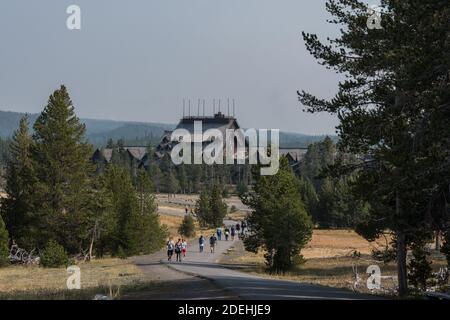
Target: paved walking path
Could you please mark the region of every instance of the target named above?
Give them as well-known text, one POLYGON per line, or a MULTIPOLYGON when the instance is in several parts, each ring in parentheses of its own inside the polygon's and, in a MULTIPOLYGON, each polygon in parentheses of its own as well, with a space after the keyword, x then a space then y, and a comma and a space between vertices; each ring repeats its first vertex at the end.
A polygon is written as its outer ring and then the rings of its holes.
MULTIPOLYGON (((145 293, 140 296, 130 298, 155 299, 331 299, 335 300, 362 299, 378 299, 374 296, 357 294, 350 291, 317 285, 306 284, 293 281, 271 279, 234 270, 225 264, 218 263, 224 253, 236 244, 237 236, 235 240, 225 241, 223 236, 222 241, 218 241, 214 253, 210 253, 209 235, 205 234, 206 242, 204 252, 199 253, 198 240, 193 240, 189 245, 187 255, 182 262, 175 262, 175 254, 171 262, 167 262, 166 250, 147 256, 136 257, 135 262, 143 271, 161 284, 161 290, 145 293)), ((227 225, 233 225, 234 221, 223 221, 227 225)))
POLYGON ((205 252, 200 253, 198 247, 190 248, 188 252, 188 256, 181 262, 176 262, 168 263, 164 259, 160 262, 167 264, 170 269, 191 275, 198 276, 211 281, 218 287, 223 289, 227 292, 229 296, 233 296, 243 299, 338 299, 342 300, 353 299, 374 299, 375 297, 356 294, 349 291, 316 285, 304 284, 293 281, 270 279, 230 269, 225 265, 217 263, 221 255, 234 245, 234 241, 219 241, 214 254, 211 254, 207 244, 205 252))
POLYGON ((236 299, 237 297, 232 295, 222 288, 216 285, 210 280, 195 275, 191 275, 169 268, 166 264, 161 262, 167 259, 166 251, 164 250, 151 255, 135 257, 134 261, 137 266, 141 268, 149 280, 154 281, 154 288, 150 291, 138 292, 133 294, 129 294, 123 298, 127 299, 158 300, 186 299, 191 300, 216 299, 236 299))

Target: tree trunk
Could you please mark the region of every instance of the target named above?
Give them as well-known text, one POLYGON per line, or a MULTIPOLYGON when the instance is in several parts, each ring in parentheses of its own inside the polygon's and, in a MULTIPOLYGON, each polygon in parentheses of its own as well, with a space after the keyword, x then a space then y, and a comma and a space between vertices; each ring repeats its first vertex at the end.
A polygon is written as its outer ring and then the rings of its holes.
POLYGON ((436 231, 435 234, 435 250, 438 252, 440 252, 441 248, 440 241, 440 231, 436 231))
POLYGON ((92 259, 93 250, 95 239, 97 235, 97 222, 98 224, 97 220, 94 225, 94 229, 93 230, 90 244, 89 249, 89 251, 88 258, 90 262, 92 259))
MULTIPOLYGON (((400 296, 405 296, 407 293, 407 282, 406 249, 406 240, 405 234, 401 231, 397 231, 396 238, 397 245, 396 247, 397 263, 398 285, 398 292, 400 296)), ((398 218, 400 212, 400 200, 398 194, 396 196, 396 213, 398 218)))
POLYGON ((90 244, 88 258, 90 262, 92 259, 93 250, 94 242, 94 237, 91 238, 91 242, 90 244))

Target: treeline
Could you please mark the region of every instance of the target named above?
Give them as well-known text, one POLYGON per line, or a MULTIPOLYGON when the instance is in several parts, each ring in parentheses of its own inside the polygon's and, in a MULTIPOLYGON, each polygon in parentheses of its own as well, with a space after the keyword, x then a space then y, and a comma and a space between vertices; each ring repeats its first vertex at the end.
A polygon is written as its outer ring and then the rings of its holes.
MULTIPOLYGON (((366 209, 366 204, 354 198, 350 190, 351 177, 334 177, 326 174, 328 168, 336 163, 357 163, 358 161, 355 156, 338 152, 336 145, 330 137, 325 137, 323 141, 313 143, 309 145, 307 153, 295 173, 298 177, 298 188, 307 210, 316 226, 322 228, 343 228, 354 227, 360 214, 366 209)), ((240 195, 246 192, 254 179, 250 165, 181 165, 175 166, 167 155, 160 159, 149 157, 146 170, 151 177, 154 185, 154 191, 172 194, 182 194, 201 193, 206 187, 210 188, 216 184, 221 185, 225 196, 232 191, 240 195)), ((136 175, 138 164, 131 161, 125 149, 125 144, 122 139, 114 142, 111 138, 106 147, 113 149, 111 163, 129 171, 132 176, 136 175)), ((104 162, 98 162, 97 171, 103 171, 104 162)), ((153 148, 149 146, 147 151, 150 155, 154 154, 153 148)))
POLYGON ((6 164, 9 147, 9 142, 8 140, 4 140, 0 138, 0 191, 3 190, 5 182, 3 178, 6 164))
MULTIPOLYGON (((113 149, 111 159, 111 163, 121 167, 128 171, 132 176, 136 176, 136 172, 140 169, 146 170, 151 177, 155 192, 173 194, 185 194, 200 193, 204 188, 212 186, 216 184, 223 186, 222 190, 226 196, 231 186, 236 186, 237 192, 246 190, 252 181, 251 169, 251 165, 211 165, 201 164, 197 165, 193 164, 189 165, 185 164, 175 166, 171 160, 170 155, 166 155, 161 159, 157 159, 152 156, 148 158, 145 168, 138 168, 139 164, 130 159, 125 149, 125 144, 123 140, 114 141, 110 139, 105 147, 113 149)), ((98 173, 105 169, 105 163, 101 161, 96 163, 98 173)), ((154 155, 154 149, 150 144, 147 148, 147 155, 154 155)))
POLYGON ((331 169, 338 165, 355 165, 362 162, 356 156, 348 153, 340 152, 331 138, 327 137, 322 141, 309 145, 308 150, 303 159, 297 172, 300 193, 308 211, 315 225, 320 228, 354 228, 360 219, 364 216, 368 209, 368 203, 357 199, 353 194, 351 188, 354 177, 353 175, 347 175, 343 176, 334 174, 331 169))
POLYGON ((4 166, 6 163, 8 151, 9 141, 4 139, 0 138, 0 168, 4 166))
POLYGON ((93 144, 96 147, 102 147, 109 143, 110 139, 115 139, 118 141, 122 141, 124 145, 139 146, 145 146, 149 145, 153 146, 157 145, 160 141, 161 137, 164 133, 164 129, 150 124, 124 124, 124 125, 116 129, 101 133, 90 134, 88 137, 89 142, 93 144))
POLYGON ((153 187, 147 172, 141 171, 133 178, 126 169, 112 165, 107 167, 102 175, 96 175, 91 159, 92 153, 92 146, 86 142, 84 125, 78 119, 66 88, 63 86, 50 96, 48 103, 33 125, 33 132, 31 136, 27 117, 22 118, 11 140, 5 174, 6 182, 5 190, 7 197, 1 200, 0 212, 11 242, 26 250, 37 249, 54 248, 56 242, 69 256, 88 251, 90 256, 109 254, 117 256, 126 256, 150 252, 161 247, 166 231, 160 226, 153 194, 153 187))

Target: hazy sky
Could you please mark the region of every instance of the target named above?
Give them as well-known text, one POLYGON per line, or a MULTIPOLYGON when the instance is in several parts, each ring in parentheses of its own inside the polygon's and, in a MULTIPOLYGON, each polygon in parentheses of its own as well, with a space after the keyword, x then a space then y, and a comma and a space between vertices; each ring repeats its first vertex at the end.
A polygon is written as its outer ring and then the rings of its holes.
POLYGON ((296 95, 297 89, 305 89, 326 97, 332 96, 336 89, 337 75, 318 65, 306 51, 301 36, 302 29, 324 36, 336 34, 335 27, 326 23, 325 0, 94 0, 38 0, 1 0, 0 5, 0 109, 25 112, 39 112, 53 90, 63 83, 68 87, 78 115, 82 117, 155 122, 176 123, 182 114, 182 98, 191 98, 196 112, 197 98, 207 98, 207 111, 212 114, 212 98, 222 99, 225 112, 227 96, 236 99, 236 114, 243 127, 272 128, 311 134, 335 133, 336 118, 326 114, 311 115, 303 112, 296 95), (71 31, 66 28, 66 8, 73 3, 81 7, 81 31, 71 31))

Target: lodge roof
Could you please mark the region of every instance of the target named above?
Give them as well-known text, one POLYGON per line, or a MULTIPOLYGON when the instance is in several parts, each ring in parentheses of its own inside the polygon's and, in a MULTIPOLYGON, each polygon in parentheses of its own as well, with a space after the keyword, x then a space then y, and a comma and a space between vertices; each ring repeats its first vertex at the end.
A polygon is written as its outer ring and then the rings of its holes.
MULTIPOLYGON (((130 156, 131 157, 139 161, 143 159, 147 152, 147 147, 135 147, 131 146, 129 147, 123 147, 123 149, 127 151, 130 156)), ((113 148, 104 148, 102 149, 97 149, 95 153, 100 155, 104 158, 107 163, 111 162, 113 152, 113 148)), ((116 148, 117 151, 120 148, 116 148)))
POLYGON ((298 162, 302 160, 307 152, 308 149, 306 148, 281 148, 279 149, 280 155, 289 156, 293 159, 291 160, 298 162))
MULTIPOLYGON (((224 113, 219 112, 213 116, 186 116, 181 119, 175 130, 179 129, 183 129, 189 131, 193 137, 195 131, 194 128, 196 121, 200 121, 202 125, 202 133, 208 130, 213 129, 217 129, 225 136, 227 129, 239 129, 240 127, 235 117, 230 116, 226 116, 224 113)), ((160 150, 164 145, 172 144, 171 137, 173 131, 165 131, 160 144, 160 150)))

